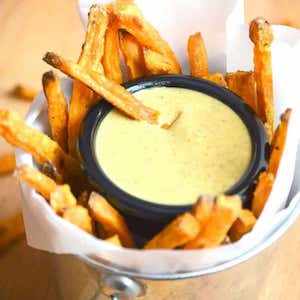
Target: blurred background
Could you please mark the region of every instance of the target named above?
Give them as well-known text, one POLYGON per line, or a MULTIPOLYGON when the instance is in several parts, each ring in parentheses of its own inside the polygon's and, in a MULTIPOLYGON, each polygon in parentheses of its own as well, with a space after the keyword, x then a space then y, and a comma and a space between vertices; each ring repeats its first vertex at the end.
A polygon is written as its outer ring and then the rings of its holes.
MULTIPOLYGON (((77 13, 77 0, 53 0, 49 1, 31 0, 0 0, 0 107, 14 109, 25 116, 31 101, 25 101, 10 95, 11 89, 17 84, 23 84, 37 91, 41 89, 41 74, 49 68, 41 59, 46 50, 54 50, 66 57, 76 60, 78 56, 84 36, 84 31, 77 13)), ((19 239, 2 248, 0 243, 0 299, 57 299, 55 295, 55 287, 51 283, 51 273, 49 265, 49 254, 28 248, 22 235, 19 239)), ((262 299, 287 299, 285 292, 288 288, 293 291, 288 299, 300 299, 300 288, 292 281, 295 274, 300 275, 298 268, 300 262, 299 239, 300 222, 298 222, 278 244, 275 249, 280 248, 274 259, 274 265, 261 290, 262 299)), ((257 16, 263 16, 273 23, 286 25, 300 28, 300 0, 245 0, 246 17, 248 21, 257 16)), ((20 193, 15 179, 10 174, 0 176, 0 220, 15 216, 20 212, 20 193)), ((0 155, 11 152, 11 148, 0 138, 0 155)), ((0 222, 0 242, 1 238, 1 220, 0 222)), ((233 276, 237 273, 232 273, 227 276, 233 276)), ((251 299, 244 296, 243 299, 251 299)))

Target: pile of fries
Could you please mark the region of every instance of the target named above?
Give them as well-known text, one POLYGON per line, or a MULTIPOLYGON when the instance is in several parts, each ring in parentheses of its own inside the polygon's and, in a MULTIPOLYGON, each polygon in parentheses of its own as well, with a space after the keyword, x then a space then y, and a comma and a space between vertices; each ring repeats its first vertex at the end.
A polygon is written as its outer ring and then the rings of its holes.
MULTIPOLYGON (((17 113, 7 110, 0 110, 0 133, 10 144, 31 154, 40 168, 36 169, 25 165, 18 167, 17 178, 31 186, 46 199, 56 214, 87 232, 118 246, 134 248, 136 244, 123 216, 102 196, 94 192, 81 170, 77 156, 76 141, 82 121, 86 113, 100 98, 104 98, 129 117, 136 120, 142 120, 159 125, 159 112, 144 105, 119 84, 127 77, 131 79, 157 74, 180 74, 181 70, 177 58, 168 44, 144 17, 134 2, 130 0, 118 0, 106 5, 93 5, 90 9, 85 40, 77 63, 67 60, 50 51, 44 56, 44 61, 74 79, 73 89, 69 107, 61 89, 59 77, 52 71, 45 73, 42 80, 44 91, 48 105, 48 116, 51 129, 51 137, 25 124, 17 113), (121 65, 121 52, 127 68, 127 75, 122 73, 121 65)), ((251 230, 264 207, 272 188, 284 148, 291 111, 287 110, 282 116, 281 121, 274 134, 274 114, 271 57, 272 30, 268 22, 262 19, 254 19, 250 26, 250 37, 254 45, 254 71, 239 71, 227 74, 209 73, 207 54, 203 38, 199 32, 189 36, 187 47, 190 62, 191 76, 206 79, 231 90, 240 96, 254 110, 264 123, 270 139, 271 147, 269 166, 259 177, 253 196, 251 210, 243 209, 240 196, 201 196, 191 211, 180 215, 149 241, 145 244, 144 249, 195 249, 215 247, 223 243, 239 240, 242 236, 251 230)))

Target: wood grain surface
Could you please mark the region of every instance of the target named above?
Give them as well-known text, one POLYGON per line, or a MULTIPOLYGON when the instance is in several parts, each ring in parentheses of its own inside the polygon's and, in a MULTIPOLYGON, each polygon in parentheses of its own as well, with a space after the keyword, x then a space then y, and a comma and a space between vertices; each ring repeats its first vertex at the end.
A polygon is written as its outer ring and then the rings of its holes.
MULTIPOLYGON (((49 1, 31 0, 0 0, 0 107, 15 109, 25 116, 30 103, 9 97, 6 93, 17 83, 23 83, 39 89, 41 85, 41 74, 49 68, 41 59, 44 53, 49 50, 54 50, 67 57, 76 59, 79 53, 84 33, 77 13, 76 0, 53 0, 49 1)), ((168 282, 150 282, 147 299, 239 299, 248 300, 257 299, 261 300, 268 299, 300 299, 300 286, 297 281, 300 276, 300 219, 283 238, 269 249, 258 256, 238 266, 223 273, 186 281, 168 282)), ((59 256, 32 249, 27 246, 25 240, 20 240, 4 251, 0 253, 0 299, 7 300, 45 300, 62 299, 73 300, 90 299, 97 285, 97 281, 88 280, 84 268, 71 256, 59 256)), ((246 0, 247 19, 257 16, 265 16, 277 23, 283 23, 300 27, 300 0, 246 0)), ((9 176, 0 177, 0 219, 17 213, 20 209, 20 195, 17 183, 13 177, 9 176)), ((0 139, 0 154, 11 151, 10 147, 0 139)))

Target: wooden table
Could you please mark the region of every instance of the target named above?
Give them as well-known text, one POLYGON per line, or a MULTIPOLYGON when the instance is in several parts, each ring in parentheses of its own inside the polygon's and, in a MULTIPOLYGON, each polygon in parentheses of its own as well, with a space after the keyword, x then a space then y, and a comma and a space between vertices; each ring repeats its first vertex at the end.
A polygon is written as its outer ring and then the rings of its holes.
MULTIPOLYGON (((76 0, 53 0, 49 1, 31 0, 22 1, 18 0, 1 0, 0 7, 0 107, 15 109, 24 115, 29 107, 28 103, 7 96, 8 90, 15 84, 21 82, 37 88, 41 87, 40 79, 42 73, 49 68, 41 59, 46 50, 54 50, 66 56, 74 59, 78 56, 84 34, 76 9, 76 0)), ((238 287, 234 285, 212 287, 212 291, 204 299, 296 299, 300 299, 300 286, 297 282, 300 271, 300 219, 287 234, 267 252, 231 270, 224 271, 224 283, 233 282, 235 278, 241 279, 247 277, 243 284, 238 287), (264 268, 269 268, 264 273, 263 281, 257 274, 264 268)), ((54 282, 53 264, 56 260, 54 255, 32 249, 23 240, 14 244, 5 252, 0 254, 0 299, 11 300, 28 299, 33 300, 68 299, 59 296, 57 286, 54 282)), ((298 16, 300 12, 300 3, 296 0, 285 1, 273 0, 266 1, 248 0, 246 6, 249 18, 262 14, 276 22, 292 23, 300 27, 298 16)), ((14 214, 20 209, 20 193, 15 179, 10 176, 0 177, 0 219, 14 214)), ((162 291, 156 294, 155 298, 174 299, 179 295, 176 291, 168 295, 162 291)), ((11 150, 4 141, 0 139, 0 154, 11 150)), ((72 295, 72 300, 78 299, 72 295)))

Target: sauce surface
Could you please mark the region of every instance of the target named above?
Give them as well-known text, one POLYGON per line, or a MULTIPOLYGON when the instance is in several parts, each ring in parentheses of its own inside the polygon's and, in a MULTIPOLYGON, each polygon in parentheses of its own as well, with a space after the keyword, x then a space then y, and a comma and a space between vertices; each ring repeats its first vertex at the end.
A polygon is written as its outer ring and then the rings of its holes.
POLYGON ((95 153, 100 166, 110 180, 126 192, 149 202, 172 205, 184 205, 194 203, 200 194, 208 194, 217 195, 229 189, 242 177, 250 162, 252 153, 251 138, 245 125, 236 113, 225 104, 205 94, 195 91, 181 88, 165 87, 146 88, 134 95, 146 105, 160 111, 162 123, 170 123, 181 113, 173 125, 167 130, 145 122, 135 121, 128 118, 114 109, 103 120, 96 133, 95 140, 95 153))

